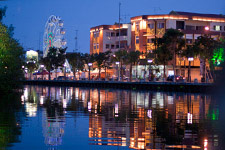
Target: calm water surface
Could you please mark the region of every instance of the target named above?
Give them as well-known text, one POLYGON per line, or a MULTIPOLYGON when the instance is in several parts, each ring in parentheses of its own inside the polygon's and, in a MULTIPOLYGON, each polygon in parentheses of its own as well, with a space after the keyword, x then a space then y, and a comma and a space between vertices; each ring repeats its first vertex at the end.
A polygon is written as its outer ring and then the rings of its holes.
POLYGON ((211 95, 201 94, 169 93, 163 92, 139 91, 107 89, 94 89, 70 87, 25 86, 23 95, 7 95, 1 98, 0 115, 0 149, 10 149, 14 150, 37 149, 59 150, 72 149, 199 149, 210 150, 223 149, 220 145, 222 142, 219 135, 220 131, 218 125, 220 113, 218 104, 211 95))

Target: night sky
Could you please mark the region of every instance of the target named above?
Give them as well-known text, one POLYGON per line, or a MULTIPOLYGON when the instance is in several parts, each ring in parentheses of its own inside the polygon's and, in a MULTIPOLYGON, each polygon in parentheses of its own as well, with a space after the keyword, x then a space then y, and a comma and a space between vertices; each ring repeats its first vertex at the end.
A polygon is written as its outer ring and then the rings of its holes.
POLYGON ((130 21, 130 17, 141 15, 166 14, 172 10, 181 11, 202 13, 221 14, 225 14, 225 0, 216 0, 212 1, 208 0, 6 0, 8 1, 0 1, 1 7, 6 6, 8 7, 6 17, 3 22, 8 25, 12 24, 15 28, 14 37, 19 40, 25 49, 35 49, 33 50, 41 49, 42 51, 43 36, 45 24, 49 16, 52 15, 60 16, 64 22, 64 26, 66 30, 66 36, 68 51, 73 51, 75 48, 75 30, 78 30, 78 47, 80 52, 89 52, 89 43, 90 39, 89 36, 91 27, 103 24, 113 24, 118 21, 119 1, 122 3, 121 8, 121 18, 123 23, 130 21))

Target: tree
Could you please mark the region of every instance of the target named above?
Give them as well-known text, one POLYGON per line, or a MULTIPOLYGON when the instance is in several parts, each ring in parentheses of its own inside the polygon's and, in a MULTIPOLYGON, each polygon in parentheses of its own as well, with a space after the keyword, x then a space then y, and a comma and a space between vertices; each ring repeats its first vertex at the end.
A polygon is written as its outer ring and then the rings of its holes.
MULTIPOLYGON (((188 58, 192 57, 192 58, 196 56, 195 51, 195 49, 193 45, 187 45, 186 47, 182 52, 181 56, 182 56, 188 59, 188 58)), ((191 82, 190 73, 190 69, 191 61, 189 61, 188 70, 188 81, 191 82)))
POLYGON ((165 67, 168 63, 170 61, 173 59, 173 55, 171 51, 169 49, 166 44, 163 44, 159 46, 156 50, 156 52, 155 52, 157 57, 156 58, 156 64, 163 64, 164 68, 163 66, 164 71, 163 69, 164 74, 163 77, 165 80, 166 74, 165 75, 166 70, 165 72, 165 67))
POLYGON ((174 29, 168 29, 164 35, 162 39, 163 44, 166 44, 163 46, 163 50, 164 48, 168 48, 171 52, 173 56, 173 63, 174 77, 176 74, 176 69, 175 71, 176 63, 176 58, 177 54, 181 53, 181 52, 185 45, 185 40, 184 42, 183 36, 184 34, 178 30, 174 29))
POLYGON ((76 71, 80 69, 80 66, 82 62, 82 57, 81 59, 82 54, 80 53, 68 53, 70 54, 66 54, 66 58, 67 58, 69 62, 72 67, 73 72, 74 76, 74 79, 76 79, 76 71))
POLYGON ((104 69, 105 67, 105 80, 107 80, 107 67, 108 69, 111 64, 111 55, 112 57, 111 53, 113 52, 109 51, 106 51, 105 54, 103 64, 102 65, 104 69))
POLYGON ((120 79, 120 75, 122 79, 123 77, 123 64, 125 64, 127 59, 127 55, 128 57, 127 52, 126 50, 119 50, 115 52, 115 56, 114 60, 117 61, 121 62, 120 63, 120 72, 121 72, 118 78, 119 81, 120 79))
POLYGON ((66 48, 60 48, 50 47, 48 52, 47 56, 41 59, 41 63, 44 64, 44 65, 46 69, 49 73, 49 80, 51 80, 51 70, 55 69, 56 71, 56 77, 57 75, 57 71, 58 67, 63 67, 65 60, 65 54, 66 48))
POLYGON ((23 49, 17 40, 16 40, 12 37, 13 33, 13 29, 12 26, 10 27, 5 26, 1 21, 2 21, 2 19, 5 15, 6 7, 0 9, 0 83, 1 81, 0 87, 0 91, 8 92, 19 88, 23 86, 22 85, 21 81, 24 77, 22 67, 23 62, 24 58, 23 53, 23 49))
POLYGON ((32 59, 30 60, 26 63, 26 68, 27 66, 28 71, 30 74, 30 81, 31 79, 32 73, 36 70, 38 69, 38 65, 36 60, 32 59))
POLYGON ((219 46, 219 42, 215 40, 208 35, 204 35, 204 36, 197 37, 199 38, 195 41, 194 45, 195 51, 195 53, 199 55, 200 59, 201 62, 202 60, 202 65, 200 65, 200 70, 202 70, 203 80, 206 79, 206 71, 205 73, 206 65, 206 61, 208 60, 210 65, 212 66, 212 62, 211 60, 215 49, 219 46))
MULTIPOLYGON (((132 81, 132 66, 136 64, 137 64, 138 61, 141 53, 139 52, 141 51, 132 51, 128 53, 128 59, 127 60, 130 65, 130 70, 129 68, 130 74, 130 81, 132 81)), ((137 76, 136 77, 137 79, 137 76)))

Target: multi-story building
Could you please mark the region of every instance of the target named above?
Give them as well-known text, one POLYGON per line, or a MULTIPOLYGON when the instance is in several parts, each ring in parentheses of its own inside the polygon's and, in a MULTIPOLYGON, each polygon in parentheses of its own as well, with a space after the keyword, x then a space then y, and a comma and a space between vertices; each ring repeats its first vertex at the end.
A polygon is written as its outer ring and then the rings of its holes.
MULTIPOLYGON (((177 29, 184 33, 184 38, 187 44, 193 44, 196 39, 200 36, 206 34, 210 35, 212 38, 217 39, 220 37, 225 35, 225 16, 223 15, 208 14, 204 14, 185 12, 172 11, 168 14, 164 15, 145 15, 133 17, 131 19, 131 40, 131 50, 138 50, 142 52, 151 52, 156 49, 155 45, 152 39, 161 38, 167 30, 171 28, 173 29, 177 29)), ((186 78, 187 74, 186 67, 189 63, 187 59, 176 57, 176 74, 184 75, 186 78)), ((191 63, 192 71, 192 79, 196 78, 199 79, 201 78, 200 73, 200 62, 199 58, 195 58, 191 63)), ((166 70, 167 75, 174 73, 172 67, 172 62, 170 62, 166 70)), ((162 71, 162 66, 161 69, 162 71)))
POLYGON ((168 14, 164 15, 146 15, 133 17, 131 18, 132 30, 132 35, 131 33, 132 41, 132 50, 138 50, 142 52, 150 51, 155 49, 154 43, 151 41, 156 37, 158 38, 163 36, 167 29, 178 29, 182 32, 184 33, 184 37, 186 41, 186 44, 192 44, 197 38, 198 37, 205 34, 209 34, 212 37, 216 39, 220 36, 224 36, 225 34, 225 16, 221 15, 207 14, 203 14, 184 12, 172 11, 168 14))
POLYGON ((121 24, 119 29, 119 25, 118 24, 114 25, 102 25, 90 28, 90 54, 102 52, 106 52, 106 51, 110 50, 113 52, 117 51, 119 48, 128 50, 131 46, 131 25, 129 24, 121 24), (120 32, 120 37, 119 35, 120 32))

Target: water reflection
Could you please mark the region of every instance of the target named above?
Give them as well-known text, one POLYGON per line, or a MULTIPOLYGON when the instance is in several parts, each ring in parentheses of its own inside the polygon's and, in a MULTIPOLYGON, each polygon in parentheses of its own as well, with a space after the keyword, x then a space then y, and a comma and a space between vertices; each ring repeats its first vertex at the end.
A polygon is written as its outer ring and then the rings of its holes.
POLYGON ((42 133, 45 140, 40 142, 44 142, 47 146, 54 147, 60 146, 63 148, 68 147, 63 139, 71 140, 71 145, 75 142, 66 135, 67 132, 72 132, 71 134, 79 134, 75 132, 76 126, 84 122, 75 122, 76 125, 69 131, 65 129, 71 118, 75 119, 81 116, 88 117, 88 121, 89 127, 78 133, 83 135, 88 134, 89 141, 86 143, 89 147, 96 146, 105 147, 112 146, 120 146, 124 148, 141 149, 208 149, 219 149, 219 142, 218 130, 214 129, 219 117, 219 110, 216 104, 209 95, 199 94, 169 93, 145 91, 145 92, 122 90, 96 89, 92 89, 69 87, 54 87, 26 86, 24 92, 21 98, 21 103, 24 104, 26 115, 28 117, 37 117, 38 112, 42 114, 42 133))

